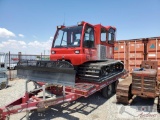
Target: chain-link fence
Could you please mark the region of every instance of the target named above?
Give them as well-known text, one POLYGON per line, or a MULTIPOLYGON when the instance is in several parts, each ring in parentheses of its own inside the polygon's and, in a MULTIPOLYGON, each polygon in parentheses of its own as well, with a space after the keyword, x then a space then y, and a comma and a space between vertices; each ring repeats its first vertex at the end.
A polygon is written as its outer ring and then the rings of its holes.
POLYGON ((50 56, 48 55, 44 55, 40 54, 42 55, 37 55, 23 54, 20 52, 17 54, 13 54, 9 52, 6 57, 6 61, 8 72, 7 70, 8 79, 11 80, 15 79, 17 76, 17 74, 16 67, 19 60, 50 60, 50 56))

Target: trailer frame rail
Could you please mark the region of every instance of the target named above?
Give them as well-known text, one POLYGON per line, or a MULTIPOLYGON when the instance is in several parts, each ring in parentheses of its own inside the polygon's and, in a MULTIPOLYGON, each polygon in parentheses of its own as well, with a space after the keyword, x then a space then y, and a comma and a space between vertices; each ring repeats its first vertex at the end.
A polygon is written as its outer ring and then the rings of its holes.
POLYGON ((116 76, 100 83, 91 83, 85 82, 81 80, 76 80, 79 81, 75 83, 75 87, 68 86, 64 86, 58 87, 55 85, 49 85, 45 83, 32 81, 33 82, 37 85, 36 86, 34 90, 30 92, 28 91, 27 84, 31 81, 26 81, 26 91, 24 96, 1 108, 0 109, 0 120, 4 120, 6 117, 11 115, 14 114, 26 111, 39 110, 44 110, 50 106, 56 105, 64 102, 68 102, 73 101, 81 97, 87 97, 100 90, 112 83, 116 81, 120 78, 127 74, 125 70, 116 76), (47 98, 45 97, 45 93, 48 92, 51 94, 53 94, 57 93, 56 98, 51 98, 53 97, 47 98), (37 95, 39 92, 43 92, 43 96, 41 97, 37 97, 37 95), (55 91, 56 88, 58 92, 55 91), (38 89, 37 87, 38 85, 38 89))

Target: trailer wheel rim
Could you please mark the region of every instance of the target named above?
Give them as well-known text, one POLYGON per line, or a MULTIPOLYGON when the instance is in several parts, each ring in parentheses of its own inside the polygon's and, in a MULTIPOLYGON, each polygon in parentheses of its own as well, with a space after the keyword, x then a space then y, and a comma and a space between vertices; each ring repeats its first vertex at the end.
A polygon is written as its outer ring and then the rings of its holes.
POLYGON ((108 88, 107 93, 108 91, 108 96, 111 96, 112 92, 112 85, 109 85, 108 88))

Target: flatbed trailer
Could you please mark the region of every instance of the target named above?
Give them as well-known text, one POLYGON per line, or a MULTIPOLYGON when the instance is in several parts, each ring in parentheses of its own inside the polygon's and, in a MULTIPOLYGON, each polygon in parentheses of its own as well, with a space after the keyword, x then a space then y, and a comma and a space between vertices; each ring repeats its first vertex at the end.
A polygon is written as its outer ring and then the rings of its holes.
POLYGON ((28 86, 27 84, 31 81, 27 80, 26 83, 26 91, 24 96, 16 100, 5 106, 0 108, 0 120, 3 120, 9 117, 10 115, 26 111, 29 113, 30 111, 37 110, 44 110, 50 106, 56 105, 64 102, 68 102, 77 100, 79 98, 83 97, 87 97, 98 91, 102 91, 103 96, 106 97, 110 97, 108 92, 109 88, 111 93, 115 92, 116 86, 118 83, 118 79, 126 75, 126 71, 124 69, 122 72, 117 75, 110 78, 104 81, 99 83, 93 82, 85 82, 85 79, 84 81, 79 79, 77 79, 74 87, 69 86, 55 85, 47 84, 45 83, 32 81, 35 85, 35 89, 31 91, 28 91, 28 86), (47 93, 51 93, 51 95, 56 95, 56 97, 53 97, 53 96, 49 98, 44 95, 47 93), (43 95, 40 97, 37 96, 41 91, 43 95))

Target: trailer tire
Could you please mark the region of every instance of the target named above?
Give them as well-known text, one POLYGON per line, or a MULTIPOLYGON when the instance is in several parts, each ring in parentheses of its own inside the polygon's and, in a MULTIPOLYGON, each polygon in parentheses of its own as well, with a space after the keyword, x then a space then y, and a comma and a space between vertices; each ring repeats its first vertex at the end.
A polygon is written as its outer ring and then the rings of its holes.
POLYGON ((160 94, 158 97, 157 110, 157 112, 160 113, 160 94))
POLYGON ((114 82, 113 85, 113 93, 116 93, 118 82, 119 84, 119 80, 118 80, 114 82))
POLYGON ((102 93, 103 97, 108 98, 110 98, 112 96, 113 92, 113 85, 111 84, 102 89, 102 93))
POLYGON ((8 85, 7 82, 3 82, 1 83, 0 84, 0 90, 5 89, 7 86, 8 85))

